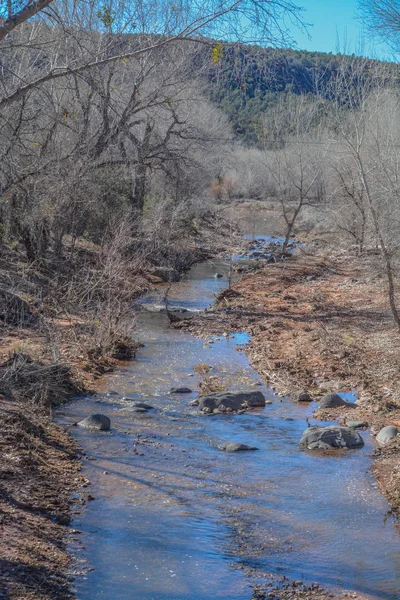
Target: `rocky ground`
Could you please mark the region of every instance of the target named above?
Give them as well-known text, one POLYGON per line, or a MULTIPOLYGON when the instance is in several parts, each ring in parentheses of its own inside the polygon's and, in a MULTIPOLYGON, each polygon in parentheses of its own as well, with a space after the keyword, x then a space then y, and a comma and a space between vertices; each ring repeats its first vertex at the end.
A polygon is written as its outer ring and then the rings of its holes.
MULTIPOLYGON (((242 331, 251 333, 252 338, 245 350, 254 367, 265 381, 281 394, 294 394, 300 390, 306 390, 313 398, 318 399, 328 392, 356 390, 358 399, 356 407, 318 410, 318 419, 336 420, 343 425, 349 420, 365 421, 375 434, 385 425, 400 426, 400 381, 399 374, 400 354, 399 335, 393 325, 385 293, 385 283, 372 268, 369 261, 335 252, 324 256, 317 250, 311 253, 304 252, 278 263, 267 264, 252 274, 244 275, 232 288, 222 292, 213 308, 194 319, 178 322, 173 326, 186 328, 212 342, 212 337, 242 331)), ((372 469, 381 489, 395 511, 400 508, 400 442, 396 439, 376 451, 372 469)))

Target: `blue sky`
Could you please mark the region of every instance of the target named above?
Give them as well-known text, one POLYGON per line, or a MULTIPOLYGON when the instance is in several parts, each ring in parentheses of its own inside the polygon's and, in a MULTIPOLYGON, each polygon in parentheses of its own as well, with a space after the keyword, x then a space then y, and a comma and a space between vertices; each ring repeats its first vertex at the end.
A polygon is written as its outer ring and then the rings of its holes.
POLYGON ((293 29, 292 33, 299 49, 336 53, 339 51, 343 53, 361 55, 380 58, 390 58, 389 52, 383 44, 376 40, 372 39, 370 35, 366 33, 359 18, 357 18, 357 0, 296 0, 296 4, 305 9, 302 15, 304 21, 313 24, 309 29, 311 39, 297 30, 293 29))

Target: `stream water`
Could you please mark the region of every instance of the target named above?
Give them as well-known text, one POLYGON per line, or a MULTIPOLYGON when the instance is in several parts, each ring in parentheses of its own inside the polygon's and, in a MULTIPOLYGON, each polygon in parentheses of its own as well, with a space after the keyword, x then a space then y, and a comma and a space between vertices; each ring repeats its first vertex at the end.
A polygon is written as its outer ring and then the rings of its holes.
MULTIPOLYGON (((362 433, 366 446, 360 450, 326 456, 299 450, 298 442, 315 405, 303 406, 273 395, 272 390, 264 387, 239 346, 248 340, 246 334, 219 338, 207 343, 181 331, 170 329, 166 314, 144 311, 138 313, 137 338, 146 345, 139 351, 135 362, 127 363, 102 380, 99 396, 81 398, 61 408, 58 417, 62 423, 73 423, 96 411, 111 417, 111 432, 95 432, 76 427, 71 430, 86 454, 84 473, 91 483, 87 491, 95 498, 76 514, 72 526, 82 532, 74 549, 79 564, 91 567, 75 578, 75 590, 78 600, 210 600, 214 599, 251 600, 253 583, 285 577, 307 583, 318 581, 322 586, 352 590, 369 599, 400 599, 400 539, 394 520, 385 517, 389 508, 368 472, 374 445, 367 431, 362 433), (257 386, 273 404, 241 415, 202 416, 189 402, 197 396, 199 377, 192 368, 202 361, 212 366, 211 373, 222 377, 232 390, 257 386), (237 441, 258 447, 256 452, 226 453, 217 448, 223 441, 237 441), (144 414, 132 413, 123 395, 149 403, 156 408, 144 414), (169 395, 170 387, 183 384, 194 390, 191 394, 169 395)), ((203 310, 227 282, 213 277, 215 272, 227 273, 229 266, 220 260, 195 265, 185 279, 171 286, 171 302, 191 310, 203 310)), ((147 303, 157 304, 157 298, 147 298, 147 303)))

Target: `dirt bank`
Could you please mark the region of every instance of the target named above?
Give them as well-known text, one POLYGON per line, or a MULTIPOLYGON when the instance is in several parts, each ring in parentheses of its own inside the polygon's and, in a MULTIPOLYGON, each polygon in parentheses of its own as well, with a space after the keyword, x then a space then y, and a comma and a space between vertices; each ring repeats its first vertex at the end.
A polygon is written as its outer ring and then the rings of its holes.
MULTIPOLYGON (((400 379, 399 374, 400 354, 399 335, 393 325, 386 298, 384 281, 376 276, 364 259, 337 254, 326 257, 302 254, 283 262, 264 266, 255 273, 244 277, 230 289, 220 295, 214 307, 194 320, 178 322, 175 326, 184 327, 207 339, 215 335, 228 334, 244 330, 253 336, 245 351, 262 378, 282 394, 289 394, 301 389, 306 389, 317 398, 328 392, 342 390, 357 390, 359 401, 357 408, 318 412, 318 418, 335 419, 342 423, 348 419, 366 421, 373 432, 388 424, 400 425, 400 379)), ((387 446, 376 451, 372 469, 381 489, 395 510, 400 509, 400 473, 399 462, 400 444, 395 441, 387 446)))
POLYGON ((73 491, 85 483, 79 472, 80 466, 78 450, 67 432, 53 423, 49 410, 39 406, 31 401, 1 396, 1 446, 0 469, 1 488, 0 495, 0 524, 1 530, 0 553, 0 598, 15 599, 70 599, 67 571, 70 560, 66 550, 66 543, 69 520, 69 512, 73 491))

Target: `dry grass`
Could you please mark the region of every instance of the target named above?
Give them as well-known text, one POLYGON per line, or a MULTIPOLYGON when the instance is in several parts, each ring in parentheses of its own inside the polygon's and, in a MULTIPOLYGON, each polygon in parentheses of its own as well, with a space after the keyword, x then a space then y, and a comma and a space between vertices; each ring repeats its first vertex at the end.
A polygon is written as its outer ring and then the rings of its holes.
POLYGON ((70 396, 82 392, 82 387, 73 380, 71 368, 63 364, 47 364, 33 361, 29 355, 15 352, 7 361, 0 366, 0 385, 5 395, 17 402, 30 403, 43 408, 58 404, 70 396))

